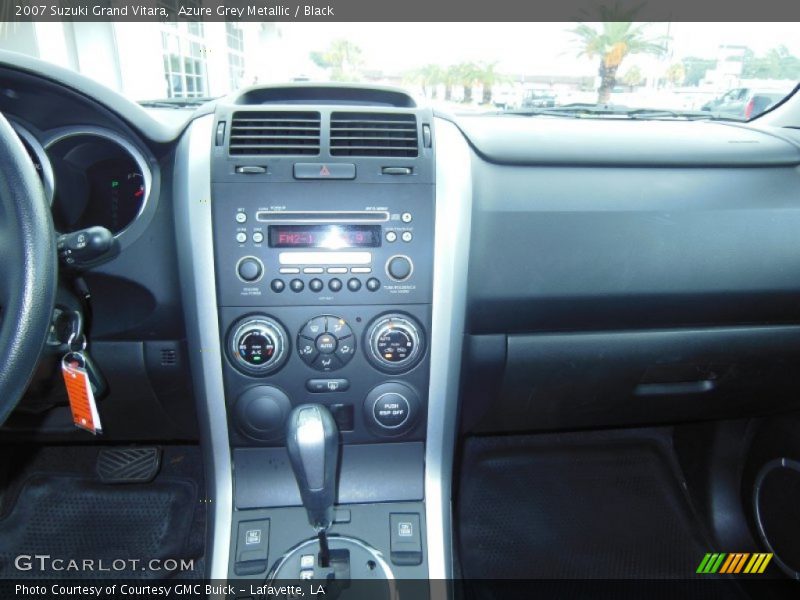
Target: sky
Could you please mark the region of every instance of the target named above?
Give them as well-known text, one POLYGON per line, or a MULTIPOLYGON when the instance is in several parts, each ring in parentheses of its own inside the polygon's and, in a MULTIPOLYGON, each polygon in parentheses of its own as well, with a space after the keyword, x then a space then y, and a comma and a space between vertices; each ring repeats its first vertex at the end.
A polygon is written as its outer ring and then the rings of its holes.
MULTIPOLYGON (((463 61, 498 61, 501 72, 574 75, 595 75, 597 67, 595 59, 578 58, 573 37, 569 32, 575 23, 336 23, 281 23, 282 43, 296 56, 306 56, 310 50, 322 50, 335 38, 347 38, 362 47, 366 67, 386 72, 402 72, 427 63, 452 64, 463 61)), ((686 56, 715 57, 720 44, 747 45, 759 55, 782 43, 794 54, 800 56, 800 37, 796 23, 654 23, 647 26, 654 38, 670 33, 675 62, 686 56)))

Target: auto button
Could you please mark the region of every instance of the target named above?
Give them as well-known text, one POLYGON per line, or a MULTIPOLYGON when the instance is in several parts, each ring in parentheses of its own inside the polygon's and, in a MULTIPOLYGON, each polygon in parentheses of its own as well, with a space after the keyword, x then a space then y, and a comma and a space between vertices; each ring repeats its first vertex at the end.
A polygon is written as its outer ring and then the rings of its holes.
POLYGON ((331 334, 326 333, 317 337, 316 342, 316 347, 319 352, 323 354, 330 354, 334 352, 337 348, 337 339, 331 334))

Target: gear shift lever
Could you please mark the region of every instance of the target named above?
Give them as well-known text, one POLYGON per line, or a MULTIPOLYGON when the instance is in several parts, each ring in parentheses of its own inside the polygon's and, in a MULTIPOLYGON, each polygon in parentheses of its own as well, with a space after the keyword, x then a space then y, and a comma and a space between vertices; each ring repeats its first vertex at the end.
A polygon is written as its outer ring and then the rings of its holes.
POLYGON ((306 404, 295 407, 290 414, 287 422, 286 437, 287 450, 303 503, 308 515, 309 522, 320 538, 321 553, 320 557, 323 566, 327 566, 328 558, 327 539, 325 535, 333 520, 333 506, 335 498, 339 443, 337 426, 327 407, 316 404, 306 404))

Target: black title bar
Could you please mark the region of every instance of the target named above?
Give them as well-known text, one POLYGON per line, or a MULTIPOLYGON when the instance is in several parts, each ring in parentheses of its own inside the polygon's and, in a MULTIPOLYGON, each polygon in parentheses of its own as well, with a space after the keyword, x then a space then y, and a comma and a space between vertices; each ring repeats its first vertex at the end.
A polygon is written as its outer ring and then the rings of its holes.
POLYGON ((524 21, 551 22, 562 21, 791 21, 800 21, 800 3, 796 0, 635 0, 306 0, 299 1, 217 0, 4 0, 0 9, 0 21, 105 21, 128 22, 188 21, 345 22, 513 22, 524 21))

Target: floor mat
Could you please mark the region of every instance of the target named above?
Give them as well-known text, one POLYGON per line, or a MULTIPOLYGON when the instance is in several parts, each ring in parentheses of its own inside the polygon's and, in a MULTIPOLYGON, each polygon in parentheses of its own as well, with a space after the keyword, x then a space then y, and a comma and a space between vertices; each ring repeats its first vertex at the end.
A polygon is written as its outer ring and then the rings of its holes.
POLYGON ((465 578, 568 579, 597 578, 610 579, 690 578, 710 546, 687 500, 672 454, 668 432, 650 430, 612 433, 604 432, 468 438, 464 449, 457 506, 461 564, 465 578))
MULTIPOLYGON (((89 456, 71 463, 83 466, 71 473, 41 471, 45 463, 52 468, 55 463, 38 457, 33 470, 26 469, 8 487, 4 502, 4 515, 0 522, 0 577, 20 576, 13 560, 19 555, 50 555, 45 572, 39 572, 39 565, 25 574, 48 575, 64 578, 108 577, 123 578, 203 577, 204 514, 198 519, 201 504, 200 489, 196 480, 171 474, 160 475, 150 483, 109 485, 86 473, 92 464, 89 456), (164 559, 194 560, 193 570, 163 570, 164 559), (94 561, 89 569, 65 569, 70 559, 94 561), (64 559, 53 566, 51 559, 64 559), (162 561, 150 565, 151 560, 162 561)), ((165 453, 165 458, 175 455, 165 453)))

